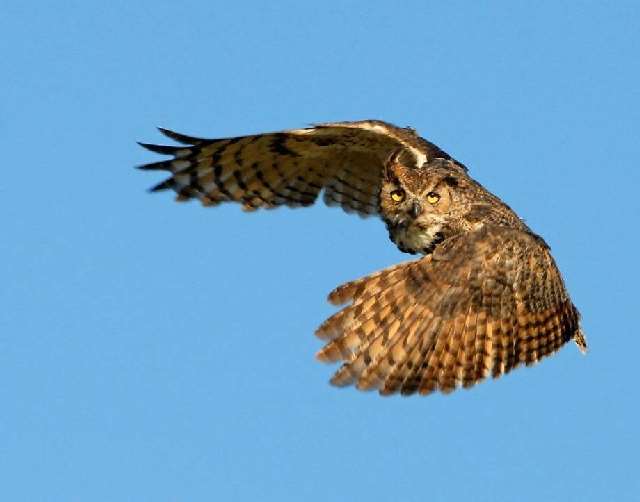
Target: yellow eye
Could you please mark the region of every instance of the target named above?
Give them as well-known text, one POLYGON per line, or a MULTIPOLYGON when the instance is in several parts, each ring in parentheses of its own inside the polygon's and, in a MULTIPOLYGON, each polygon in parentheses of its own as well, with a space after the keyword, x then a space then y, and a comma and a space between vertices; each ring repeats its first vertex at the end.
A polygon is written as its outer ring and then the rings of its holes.
POLYGON ((391 198, 393 201, 398 203, 403 201, 405 197, 405 193, 402 189, 398 189, 393 191, 390 193, 391 198))
POLYGON ((433 205, 437 204, 440 199, 440 195, 434 192, 429 192, 427 195, 427 202, 432 205, 433 205))

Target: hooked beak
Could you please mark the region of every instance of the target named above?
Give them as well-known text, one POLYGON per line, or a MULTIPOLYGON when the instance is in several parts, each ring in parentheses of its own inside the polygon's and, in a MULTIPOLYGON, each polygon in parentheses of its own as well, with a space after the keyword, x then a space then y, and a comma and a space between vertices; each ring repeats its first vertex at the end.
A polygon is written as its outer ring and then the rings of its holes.
POLYGON ((422 207, 419 201, 414 201, 411 207, 410 212, 411 215, 414 219, 418 217, 422 212, 422 207))

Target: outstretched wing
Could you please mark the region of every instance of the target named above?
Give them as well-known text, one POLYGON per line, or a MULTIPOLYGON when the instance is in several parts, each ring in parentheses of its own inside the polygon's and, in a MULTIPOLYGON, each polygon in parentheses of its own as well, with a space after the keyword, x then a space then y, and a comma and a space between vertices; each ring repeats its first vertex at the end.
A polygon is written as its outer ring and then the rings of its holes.
POLYGON ((339 386, 354 384, 361 390, 379 389, 380 393, 427 394, 435 390, 449 392, 460 386, 469 387, 491 375, 497 377, 524 363, 529 365, 554 352, 572 338, 586 347, 579 325, 579 314, 569 298, 558 270, 544 242, 538 237, 510 228, 488 226, 474 232, 445 241, 433 253, 419 260, 398 265, 339 287, 328 298, 334 304, 352 303, 326 321, 317 331, 317 335, 329 342, 316 356, 323 361, 346 361, 330 381, 339 386))
POLYGON ((171 172, 171 177, 154 187, 152 191, 171 189, 178 193, 177 200, 199 199, 205 206, 231 201, 241 203, 244 209, 271 208, 283 205, 295 207, 312 205, 322 189, 327 205, 338 205, 348 212, 354 211, 364 216, 378 213, 378 195, 382 179, 384 161, 400 148, 404 162, 418 167, 434 158, 450 159, 450 156, 431 143, 418 136, 413 130, 401 128, 379 121, 360 121, 320 124, 309 128, 223 139, 207 139, 190 137, 160 128, 161 133, 186 146, 169 146, 140 143, 143 147, 158 153, 172 155, 172 159, 139 166, 143 170, 165 170, 171 172))

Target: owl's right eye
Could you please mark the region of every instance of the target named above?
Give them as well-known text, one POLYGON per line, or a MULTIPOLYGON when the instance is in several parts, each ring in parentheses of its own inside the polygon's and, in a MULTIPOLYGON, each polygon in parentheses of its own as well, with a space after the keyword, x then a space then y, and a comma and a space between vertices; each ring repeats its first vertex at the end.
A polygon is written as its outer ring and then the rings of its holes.
POLYGON ((405 191, 401 189, 397 189, 390 192, 390 196, 393 201, 399 203, 403 201, 405 197, 405 191))

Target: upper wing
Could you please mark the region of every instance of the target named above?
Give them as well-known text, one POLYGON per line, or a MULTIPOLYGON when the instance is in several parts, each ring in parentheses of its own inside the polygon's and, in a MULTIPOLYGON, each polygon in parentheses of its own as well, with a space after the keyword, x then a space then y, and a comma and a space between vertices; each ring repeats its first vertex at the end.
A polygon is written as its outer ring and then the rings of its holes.
POLYGON ((172 155, 174 159, 139 166, 146 170, 166 170, 172 173, 171 177, 154 187, 153 191, 172 189, 176 191, 178 200, 199 199, 207 206, 229 201, 240 202, 244 209, 269 208, 285 205, 295 207, 312 205, 324 188, 324 201, 329 205, 340 205, 346 212, 354 211, 364 216, 378 213, 378 195, 382 179, 384 161, 400 148, 404 162, 418 167, 434 158, 450 159, 450 156, 431 143, 418 136, 413 130, 401 128, 379 121, 360 121, 320 124, 309 128, 223 139, 206 139, 190 137, 160 128, 163 134, 187 146, 168 146, 140 143, 143 147, 158 153, 172 155))
POLYGON ((528 365, 554 352, 573 337, 579 345, 585 342, 579 327, 579 314, 569 298, 558 270, 544 242, 535 236, 512 228, 488 226, 474 232, 445 241, 433 253, 419 260, 398 265, 339 287, 328 298, 334 304, 352 303, 326 321, 317 331, 317 336, 330 341, 317 355, 321 361, 346 361, 332 379, 332 383, 340 386, 354 384, 360 389, 379 389, 381 394, 442 391, 449 392, 460 386, 469 387, 491 375, 496 377, 523 363, 528 365))

